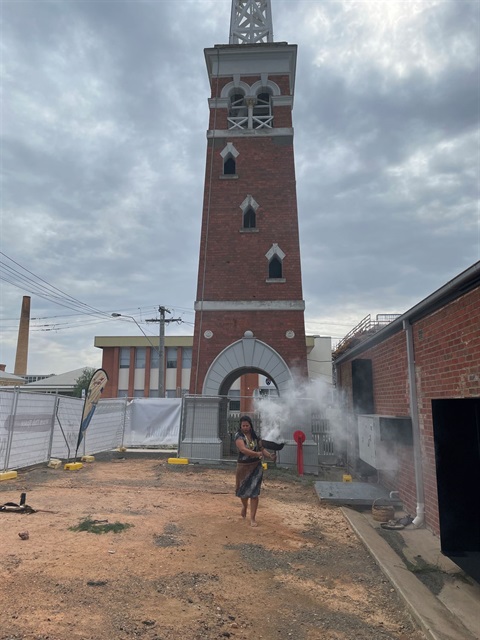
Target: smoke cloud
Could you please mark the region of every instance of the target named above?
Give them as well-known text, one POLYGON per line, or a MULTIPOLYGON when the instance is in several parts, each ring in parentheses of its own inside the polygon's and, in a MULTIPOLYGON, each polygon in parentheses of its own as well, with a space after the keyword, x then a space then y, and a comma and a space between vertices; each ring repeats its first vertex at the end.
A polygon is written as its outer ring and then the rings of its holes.
POLYGON ((341 393, 332 386, 320 380, 307 381, 294 379, 288 391, 280 397, 269 396, 255 399, 255 410, 261 417, 261 434, 263 439, 281 443, 293 439, 293 433, 297 430, 303 430, 309 440, 311 438, 312 428, 324 431, 328 429, 337 444, 342 443, 346 438, 348 420, 342 399, 341 393))

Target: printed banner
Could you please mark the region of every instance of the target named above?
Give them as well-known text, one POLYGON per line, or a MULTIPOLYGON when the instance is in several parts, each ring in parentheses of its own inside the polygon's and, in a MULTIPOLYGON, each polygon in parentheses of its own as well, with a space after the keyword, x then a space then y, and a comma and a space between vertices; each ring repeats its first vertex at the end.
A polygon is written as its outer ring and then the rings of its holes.
POLYGON ((98 369, 93 374, 88 387, 86 394, 82 415, 76 450, 75 456, 77 455, 78 449, 82 441, 85 432, 89 425, 95 411, 97 404, 108 381, 108 376, 104 369, 98 369))

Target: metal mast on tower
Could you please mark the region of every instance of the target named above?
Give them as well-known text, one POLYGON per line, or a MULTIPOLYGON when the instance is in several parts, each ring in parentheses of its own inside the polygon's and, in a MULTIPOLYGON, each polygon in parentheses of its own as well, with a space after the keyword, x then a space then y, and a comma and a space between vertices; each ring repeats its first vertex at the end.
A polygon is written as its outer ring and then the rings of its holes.
POLYGON ((232 0, 232 7, 229 44, 249 44, 256 43, 273 42, 273 34, 272 17, 270 0, 232 0))

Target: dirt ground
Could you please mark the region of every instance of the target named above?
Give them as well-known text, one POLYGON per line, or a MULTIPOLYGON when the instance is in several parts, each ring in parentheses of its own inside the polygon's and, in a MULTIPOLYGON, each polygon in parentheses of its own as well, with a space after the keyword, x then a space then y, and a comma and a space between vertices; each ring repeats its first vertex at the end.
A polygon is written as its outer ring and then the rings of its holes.
POLYGON ((117 640, 140 638, 147 640, 249 639, 340 640, 421 640, 425 636, 416 628, 399 598, 335 506, 321 505, 314 490, 313 479, 274 469, 266 470, 255 529, 240 517, 240 501, 233 495, 234 467, 212 469, 200 465, 174 466, 157 456, 140 457, 114 453, 72 472, 39 467, 19 473, 17 480, 0 482, 0 505, 8 501, 19 502, 21 492, 26 492, 27 504, 38 510, 35 514, 0 513, 0 640, 117 640), (71 529, 86 519, 131 525, 122 531, 99 534, 71 529), (28 540, 18 536, 28 530, 28 540))

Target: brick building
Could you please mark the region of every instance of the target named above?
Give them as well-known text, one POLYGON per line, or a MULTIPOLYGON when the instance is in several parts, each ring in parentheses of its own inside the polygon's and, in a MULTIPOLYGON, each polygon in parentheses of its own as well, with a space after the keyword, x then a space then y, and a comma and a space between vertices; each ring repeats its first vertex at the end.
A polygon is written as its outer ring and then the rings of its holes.
POLYGON ((406 510, 441 537, 442 550, 467 571, 480 573, 480 445, 480 261, 384 327, 364 326, 336 348, 334 358, 337 386, 344 392, 351 420, 347 448, 347 460, 356 476, 372 477, 387 488, 398 492, 406 510))

